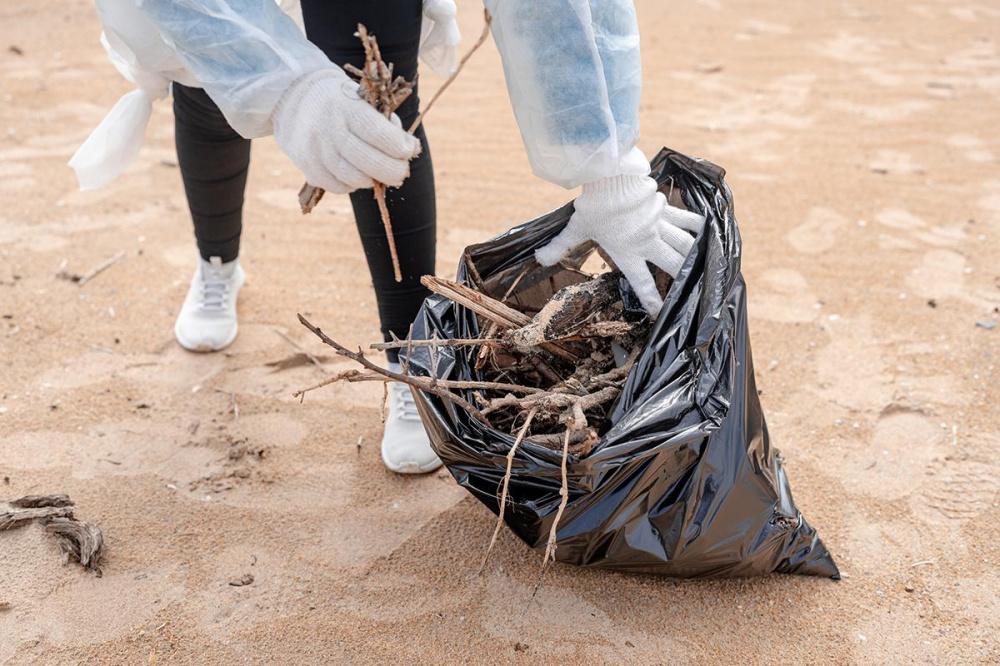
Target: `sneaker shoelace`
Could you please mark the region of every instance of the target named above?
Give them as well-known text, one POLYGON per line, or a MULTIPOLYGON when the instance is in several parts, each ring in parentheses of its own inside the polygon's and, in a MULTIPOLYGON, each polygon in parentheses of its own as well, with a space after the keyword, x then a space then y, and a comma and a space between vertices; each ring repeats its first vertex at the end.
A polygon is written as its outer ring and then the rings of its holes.
POLYGON ((397 399, 397 403, 401 420, 414 421, 419 421, 420 419, 412 393, 406 384, 396 382, 391 385, 394 394, 397 399))
POLYGON ((223 310, 229 290, 229 282, 217 273, 213 271, 203 271, 201 277, 201 286, 198 303, 201 310, 214 311, 223 310))

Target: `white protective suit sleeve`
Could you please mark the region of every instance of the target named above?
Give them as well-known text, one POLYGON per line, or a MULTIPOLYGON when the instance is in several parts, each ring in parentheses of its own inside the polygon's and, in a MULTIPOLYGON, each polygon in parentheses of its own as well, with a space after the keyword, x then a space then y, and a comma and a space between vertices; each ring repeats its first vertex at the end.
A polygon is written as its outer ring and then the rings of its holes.
POLYGON ((272 133, 272 114, 281 97, 294 81, 314 71, 336 67, 319 48, 309 42, 294 21, 279 9, 274 0, 134 0, 142 12, 152 22, 183 64, 219 107, 233 128, 245 138, 254 138, 272 133))
POLYGON ((641 91, 641 66, 637 20, 632 0, 483 0, 492 17, 492 34, 501 54, 510 99, 534 173, 545 180, 570 188, 614 175, 647 175, 648 163, 632 151, 639 134, 638 110, 641 91))

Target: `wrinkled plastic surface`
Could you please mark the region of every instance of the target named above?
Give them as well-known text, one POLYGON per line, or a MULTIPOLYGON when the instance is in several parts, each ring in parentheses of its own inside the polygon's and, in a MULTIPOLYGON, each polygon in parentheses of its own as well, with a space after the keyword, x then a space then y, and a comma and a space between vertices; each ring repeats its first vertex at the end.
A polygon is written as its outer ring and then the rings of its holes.
POLYGON ((446 77, 452 74, 457 68, 458 59, 457 48, 462 38, 456 18, 457 8, 455 0, 424 0, 419 49, 419 57, 438 75, 446 77))
MULTIPOLYGON (((281 96, 293 81, 315 70, 335 67, 322 51, 308 40, 294 21, 273 0, 137 0, 140 8, 158 29, 164 42, 172 46, 185 67, 218 106, 232 127, 245 138, 253 138, 270 134, 272 130, 271 115, 281 96)), ((128 44, 134 50, 147 48, 142 44, 128 44)))
MULTIPOLYGON (((163 17, 173 15, 157 0, 147 0, 142 9, 140 0, 96 0, 104 31, 101 38, 110 60, 124 77, 135 85, 137 89, 123 95, 70 159, 69 166, 74 169, 81 190, 100 188, 118 177, 135 159, 142 145, 153 102, 168 95, 171 80, 195 87, 203 86, 173 45, 165 38, 151 16, 156 16, 177 30, 180 26, 176 18, 169 21, 163 17)), ((246 89, 260 96, 244 108, 239 107, 247 98, 235 99, 222 108, 229 111, 227 118, 251 137, 270 132, 270 104, 276 103, 275 93, 282 82, 297 71, 297 67, 285 67, 246 89)), ((262 26, 282 24, 281 38, 290 44, 294 41, 285 21, 275 18, 273 11, 288 13, 300 33, 297 40, 304 41, 299 0, 268 0, 264 3, 248 3, 247 7, 257 7, 268 19, 262 26)), ((232 69, 225 61, 205 50, 189 59, 199 72, 214 71, 217 84, 232 69)), ((215 87, 219 95, 243 85, 252 72, 241 71, 228 84, 215 87)), ((222 6, 226 3, 204 3, 205 25, 192 27, 203 29, 212 29, 212 20, 222 21, 221 16, 209 20, 207 16, 213 5, 222 6)), ((295 57, 297 47, 285 46, 289 58, 295 57)), ((266 39, 261 35, 247 34, 245 40, 266 39)), ((179 17, 185 11, 180 2, 174 10, 179 17)), ((244 62, 239 65, 245 69, 256 65, 252 62, 244 62)), ((248 22, 242 29, 251 30, 248 22)))
MULTIPOLYGON (((794 504, 778 451, 772 447, 756 390, 747 319, 746 288, 740 272, 741 245, 730 194, 720 167, 664 149, 653 161, 652 172, 664 191, 681 196, 684 206, 707 216, 705 228, 667 294, 663 308, 611 414, 611 425, 588 456, 569 459, 569 503, 559 525, 556 559, 566 563, 682 577, 763 575, 774 571, 840 578, 834 560, 794 504)), ((456 480, 495 513, 512 436, 486 427, 452 404, 417 391, 417 403, 434 448, 456 480)), ((485 243, 469 247, 457 278, 469 279, 468 261, 472 263, 489 294, 502 295, 527 265, 531 267, 516 290, 519 307, 539 305, 557 288, 581 278, 561 267, 542 268, 534 264, 533 253, 563 228, 573 211, 571 203, 485 243)), ((543 547, 559 502, 561 453, 528 441, 515 454, 505 523, 531 547, 543 547)), ((476 314, 439 296, 427 298, 413 328, 414 339, 474 337, 479 333, 476 314)), ((473 348, 442 349, 437 362, 438 377, 475 380, 473 348)), ((432 365, 425 347, 411 353, 410 371, 430 376, 432 365)), ((592 248, 583 246, 572 253, 568 263, 579 265, 592 248)))
POLYGON ((484 0, 492 16, 492 33, 501 55, 510 99, 533 171, 540 177, 568 188, 603 178, 626 173, 644 175, 647 164, 625 160, 639 135, 638 111, 642 76, 637 19, 632 0, 484 0))

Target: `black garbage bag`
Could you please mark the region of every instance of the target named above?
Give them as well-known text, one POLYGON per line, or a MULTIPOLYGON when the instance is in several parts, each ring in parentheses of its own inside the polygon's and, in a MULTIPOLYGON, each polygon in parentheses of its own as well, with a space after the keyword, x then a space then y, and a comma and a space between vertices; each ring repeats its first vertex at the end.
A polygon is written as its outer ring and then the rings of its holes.
MULTIPOLYGON (((720 167, 663 148, 652 163, 652 173, 670 199, 707 216, 706 225, 666 297, 664 306, 610 416, 610 426, 588 455, 568 458, 569 503, 558 525, 556 559, 566 563, 682 577, 763 575, 774 571, 840 578, 837 566, 816 533, 795 506, 778 451, 771 446, 756 388, 749 339, 745 284, 740 271, 741 243, 734 214, 732 196, 720 167)), ((581 278, 564 267, 545 268, 535 264, 533 253, 563 229, 574 208, 572 203, 466 250, 457 279, 474 278, 492 297, 502 297, 520 275, 518 301, 543 303, 557 289, 581 278)), ((434 448, 455 479, 493 512, 499 513, 498 497, 513 436, 485 426, 451 403, 421 392, 416 401, 434 448)), ((527 441, 521 444, 514 458, 505 522, 527 545, 543 549, 561 497, 561 452, 527 441)), ((475 313, 440 296, 427 298, 413 327, 413 339, 477 337, 479 330, 475 313)), ((474 368, 475 347, 442 347, 434 364, 426 348, 415 348, 410 355, 410 372, 453 379, 479 379, 474 368)), ((575 249, 566 263, 580 265, 593 246, 575 249)))

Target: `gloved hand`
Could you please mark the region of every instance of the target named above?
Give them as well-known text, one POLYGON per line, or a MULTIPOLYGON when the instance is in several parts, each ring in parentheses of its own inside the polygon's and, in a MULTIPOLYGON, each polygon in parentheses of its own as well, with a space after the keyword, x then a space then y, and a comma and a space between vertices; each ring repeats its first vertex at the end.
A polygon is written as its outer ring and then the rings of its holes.
POLYGON ((695 236, 706 222, 703 216, 668 205, 665 196, 657 190, 657 183, 647 175, 619 175, 584 184, 582 193, 575 201, 575 211, 564 230, 547 245, 536 251, 536 260, 547 267, 556 264, 574 247, 591 239, 601 246, 622 272, 650 315, 656 317, 663 303, 646 262, 652 263, 675 278, 693 244, 695 236))
POLYGON ((409 174, 409 161, 420 152, 420 143, 415 137, 404 131, 398 118, 386 119, 359 96, 358 87, 338 66, 308 74, 293 82, 279 100, 272 117, 275 138, 279 146, 302 172, 310 184, 335 193, 347 193, 358 189, 372 187, 375 180, 391 186, 399 186, 409 174))
POLYGON ((460 41, 460 32, 456 18, 457 8, 454 0, 423 0, 423 18, 419 54, 422 60, 441 76, 447 76, 453 73, 457 67, 457 47, 460 41))

